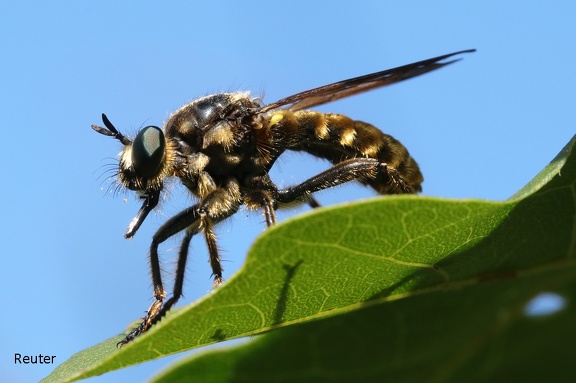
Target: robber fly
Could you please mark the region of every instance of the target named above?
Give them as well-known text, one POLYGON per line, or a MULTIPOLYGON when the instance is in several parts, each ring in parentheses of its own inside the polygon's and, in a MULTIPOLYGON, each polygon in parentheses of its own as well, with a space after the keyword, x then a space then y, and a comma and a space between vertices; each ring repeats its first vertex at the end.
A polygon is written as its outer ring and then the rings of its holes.
POLYGON ((126 344, 158 322, 181 296, 189 245, 193 236, 201 232, 206 239, 215 287, 222 282, 222 269, 213 226, 238 212, 240 205, 262 210, 268 227, 276 223, 275 210, 285 205, 299 202, 317 206, 312 193, 354 180, 370 186, 381 194, 415 193, 421 191, 422 175, 416 162, 400 142, 371 125, 342 115, 312 111, 308 108, 398 82, 438 69, 458 60, 444 61, 455 55, 475 51, 465 50, 391 69, 334 83, 299 93, 267 105, 250 96, 248 92, 219 93, 197 99, 183 106, 172 114, 162 129, 156 126, 143 127, 132 140, 121 134, 103 113, 104 127, 91 125, 99 133, 117 138, 124 146, 120 154, 117 182, 120 186, 137 192, 142 200, 142 206, 124 234, 126 238, 133 237, 149 213, 158 205, 166 178, 177 177, 198 200, 196 204, 180 212, 163 224, 153 236, 149 254, 152 280, 155 300, 140 325, 131 331, 118 346, 126 344), (286 150, 303 151, 328 160, 334 166, 294 187, 279 189, 269 176, 269 171, 279 156, 286 150), (179 232, 184 232, 178 259, 172 296, 164 302, 167 294, 163 286, 157 246, 179 232))

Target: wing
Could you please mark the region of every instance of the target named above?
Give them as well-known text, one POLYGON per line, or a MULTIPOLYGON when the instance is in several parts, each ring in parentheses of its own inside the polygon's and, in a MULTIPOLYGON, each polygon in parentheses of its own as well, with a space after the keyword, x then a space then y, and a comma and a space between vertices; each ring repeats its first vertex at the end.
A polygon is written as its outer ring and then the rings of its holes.
POLYGON ((326 103, 381 87, 393 84, 435 70, 452 63, 461 60, 457 59, 444 62, 441 61, 458 54, 475 52, 475 48, 456 52, 436 57, 391 69, 386 70, 326 85, 299 93, 282 99, 276 102, 264 106, 259 112, 265 112, 283 106, 289 106, 286 108, 294 111, 308 108, 326 103))

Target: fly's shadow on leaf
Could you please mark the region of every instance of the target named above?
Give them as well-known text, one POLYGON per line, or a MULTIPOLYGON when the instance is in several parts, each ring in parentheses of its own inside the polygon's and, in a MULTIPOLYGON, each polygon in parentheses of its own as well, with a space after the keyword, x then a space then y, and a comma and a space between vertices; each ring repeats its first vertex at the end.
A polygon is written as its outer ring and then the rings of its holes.
POLYGON ((290 287, 291 282, 297 270, 304 261, 305 260, 300 260, 293 265, 285 264, 282 266, 286 273, 286 276, 280 292, 278 298, 277 304, 274 312, 274 316, 273 325, 277 325, 283 322, 283 316, 286 309, 290 287))

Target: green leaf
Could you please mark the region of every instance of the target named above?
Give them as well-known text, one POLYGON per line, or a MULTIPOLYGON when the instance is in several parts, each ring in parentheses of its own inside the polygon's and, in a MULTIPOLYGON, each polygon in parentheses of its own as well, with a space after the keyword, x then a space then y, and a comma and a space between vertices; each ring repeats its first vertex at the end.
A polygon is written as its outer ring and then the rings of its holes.
POLYGON ((219 341, 270 332, 247 343, 195 356, 173 366, 157 378, 156 382, 201 381, 299 382, 338 381, 428 381, 435 382, 535 380, 565 381, 576 377, 569 362, 576 334, 576 310, 570 303, 576 292, 575 205, 576 158, 573 141, 532 181, 506 202, 446 200, 413 196, 387 197, 315 211, 288 221, 269 230, 256 241, 242 270, 214 293, 181 310, 174 312, 149 332, 119 351, 114 346, 122 337, 117 336, 73 356, 46 378, 45 382, 68 382, 219 341), (538 317, 525 315, 524 309, 530 300, 543 291, 554 292, 565 299, 567 306, 552 315, 538 317))

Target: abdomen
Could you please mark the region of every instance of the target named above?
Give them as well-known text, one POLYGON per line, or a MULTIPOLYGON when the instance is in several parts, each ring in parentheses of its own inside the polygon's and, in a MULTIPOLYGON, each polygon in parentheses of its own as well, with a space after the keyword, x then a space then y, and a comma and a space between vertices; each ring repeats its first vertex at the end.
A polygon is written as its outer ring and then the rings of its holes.
POLYGON ((402 144, 391 136, 384 133, 372 125, 361 121, 356 121, 342 115, 316 112, 307 110, 292 112, 284 110, 277 112, 282 114, 281 120, 287 125, 293 125, 288 129, 293 132, 297 125, 298 139, 294 139, 287 148, 291 150, 305 151, 315 156, 327 159, 334 164, 353 158, 374 158, 386 165, 387 172, 380 172, 374 179, 365 179, 359 181, 371 186, 378 192, 382 194, 391 194, 414 193, 421 191, 421 185, 423 177, 416 162, 402 144))

